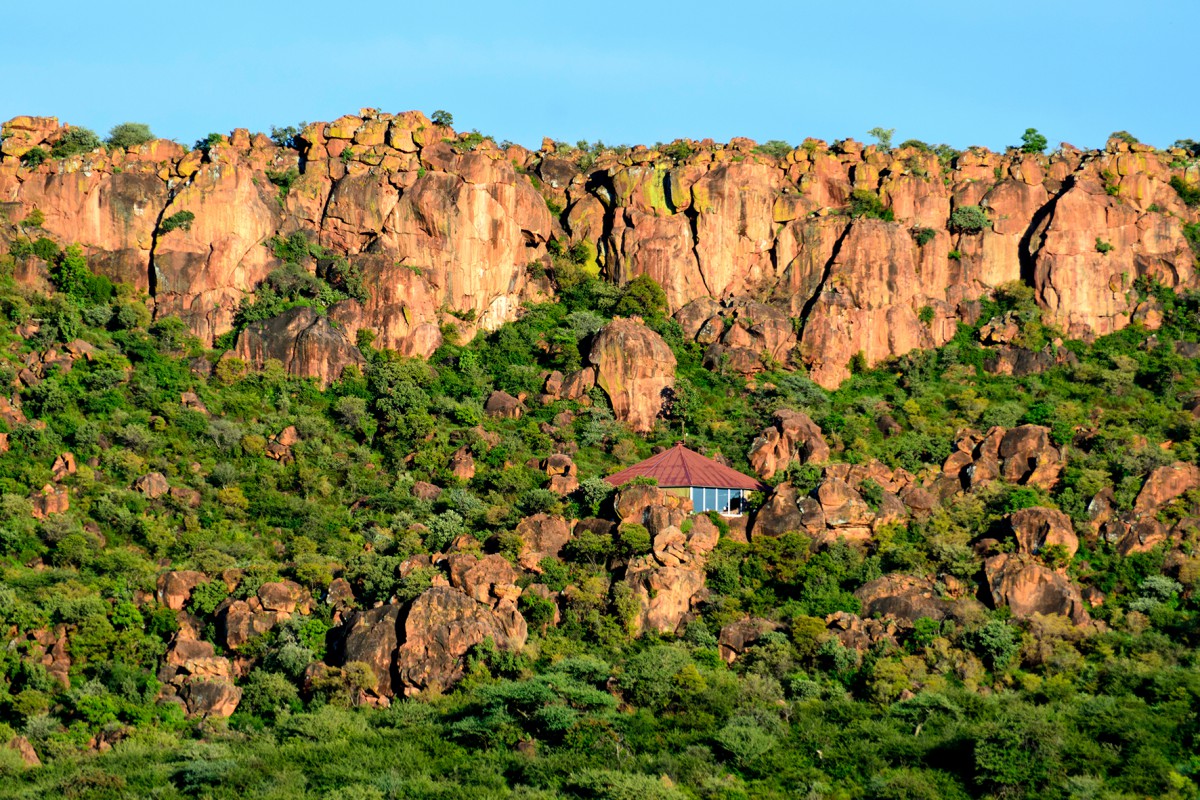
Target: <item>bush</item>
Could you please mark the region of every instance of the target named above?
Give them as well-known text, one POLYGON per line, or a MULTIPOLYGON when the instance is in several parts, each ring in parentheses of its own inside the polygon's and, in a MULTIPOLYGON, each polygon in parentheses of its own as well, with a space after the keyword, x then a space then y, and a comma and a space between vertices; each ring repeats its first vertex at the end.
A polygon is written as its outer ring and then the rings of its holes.
POLYGON ((1096 237, 1095 242, 1095 247, 1098 253, 1106 254, 1114 249, 1114 246, 1110 243, 1103 241, 1100 237, 1096 237))
POLYGON ((80 127, 72 127, 67 130, 59 140, 52 146, 51 155, 55 158, 65 158, 73 155, 90 152, 100 147, 102 143, 94 131, 80 127))
POLYGON ((914 240, 919 247, 924 245, 936 238, 936 232, 934 229, 925 227, 916 227, 911 232, 914 240))
POLYGON ((106 142, 109 146, 123 149, 127 149, 152 141, 155 137, 146 123, 126 122, 114 126, 110 131, 106 142))
POLYGON ((892 210, 886 207, 878 194, 866 189, 857 189, 852 192, 849 213, 853 218, 870 218, 881 219, 889 222, 894 220, 894 214, 892 210))
POLYGON ((954 210, 950 219, 950 227, 959 232, 972 234, 981 232, 990 224, 986 211, 978 205, 959 206, 954 210))
POLYGON ((435 125, 447 127, 453 126, 454 122, 453 115, 447 111, 439 109, 439 110, 434 111, 430 118, 435 125))
POLYGON ((778 158, 783 158, 790 154, 794 148, 788 142, 781 140, 770 140, 754 148, 758 152, 778 158))
POLYGON ((1021 151, 1025 153, 1043 153, 1048 144, 1048 139, 1034 128, 1027 128, 1021 138, 1022 140, 1021 151))
POLYGON ((1200 186, 1194 186, 1187 183, 1184 179, 1177 175, 1171 177, 1169 184, 1176 192, 1183 202, 1189 206, 1193 206, 1200 205, 1200 186))
POLYGON ((70 245, 61 257, 54 262, 49 270, 50 278, 56 289, 74 298, 81 298, 86 294, 92 278, 92 274, 87 265, 87 261, 80 245, 70 245))
POLYGON ((35 169, 47 159, 49 155, 46 151, 39 147, 33 147, 21 156, 20 161, 23 166, 29 169, 35 169))
POLYGON ((175 213, 164 219, 160 225, 160 231, 163 233, 168 233, 177 229, 190 230, 191 225, 195 218, 194 212, 184 210, 175 213))

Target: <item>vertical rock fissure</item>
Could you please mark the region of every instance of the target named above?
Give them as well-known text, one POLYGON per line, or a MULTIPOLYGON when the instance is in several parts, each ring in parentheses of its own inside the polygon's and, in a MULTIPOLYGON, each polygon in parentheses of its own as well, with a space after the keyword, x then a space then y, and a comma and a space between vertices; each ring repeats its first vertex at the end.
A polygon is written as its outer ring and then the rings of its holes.
POLYGON ((853 222, 849 222, 845 227, 834 244, 829 258, 824 265, 820 281, 811 297, 806 301, 802 309, 799 335, 802 337, 812 311, 825 288, 844 242, 853 226, 853 222))
POLYGON ((1049 200, 1035 211, 1028 226, 1019 241, 1018 250, 1020 281, 1036 290, 1036 266, 1037 262, 1036 253, 1032 248, 1033 236, 1053 214, 1058 200, 1074 185, 1074 176, 1070 175, 1064 180, 1058 192, 1052 196, 1049 200))
POLYGON ((178 193, 176 186, 169 182, 167 199, 158 212, 154 226, 148 260, 148 270, 147 275, 148 295, 154 300, 157 296, 157 279, 156 258, 157 248, 162 231, 162 225, 167 211, 170 207, 178 193))
POLYGON ((684 212, 689 224, 689 228, 692 241, 691 248, 698 272, 707 294, 711 297, 715 297, 711 288, 708 284, 704 271, 701 266, 699 247, 699 239, 698 226, 699 212, 693 203, 684 212))

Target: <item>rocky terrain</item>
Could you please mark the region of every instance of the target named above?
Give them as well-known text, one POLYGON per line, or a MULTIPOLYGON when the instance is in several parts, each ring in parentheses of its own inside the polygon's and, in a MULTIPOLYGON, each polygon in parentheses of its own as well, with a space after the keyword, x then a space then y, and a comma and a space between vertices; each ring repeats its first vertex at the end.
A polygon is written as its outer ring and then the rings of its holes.
POLYGON ((1200 615, 1200 149, 1157 150, 1117 134, 1102 152, 952 152, 943 146, 681 141, 649 148, 572 147, 547 140, 536 153, 434 123, 423 115, 364 112, 274 138, 241 130, 187 147, 161 140, 53 156, 78 129, 24 116, 3 124, 0 146, 0 682, 0 796, 96 798, 603 798, 1084 798, 1197 797, 1200 615), (644 479, 615 487, 603 478, 678 443, 762 481, 740 517, 694 512, 690 500, 644 479))
MULTIPOLYGON (((0 243, 22 233, 21 221, 38 209, 44 231, 61 243, 82 243, 94 270, 147 292, 156 315, 179 315, 206 344, 233 328, 236 305, 282 264, 265 243, 300 230, 329 252, 344 255, 361 268, 367 296, 331 308, 328 319, 352 344, 359 329, 370 329, 383 346, 426 357, 436 349, 447 320, 487 331, 516 316, 523 302, 551 296, 552 251, 580 246, 588 264, 621 285, 643 274, 660 284, 688 332, 747 374, 773 361, 803 365, 818 383, 831 389, 847 377, 850 360, 861 351, 867 364, 949 341, 959 321, 974 322, 978 300, 1006 282, 1021 281, 1032 287, 1048 321, 1075 339, 1108 334, 1155 310, 1139 304, 1132 286, 1144 275, 1172 288, 1195 286, 1194 258, 1183 229, 1200 217, 1183 202, 1169 180, 1200 183, 1200 170, 1183 150, 1165 151, 1117 137, 1102 151, 1082 151, 1065 144, 1051 155, 972 148, 954 156, 914 142, 889 151, 847 140, 831 145, 811 139, 782 156, 749 140, 685 142, 592 154, 546 140, 536 153, 436 125, 418 111, 392 115, 365 108, 359 114, 306 126, 289 148, 242 129, 192 150, 163 139, 125 149, 100 150, 25 168, 20 157, 34 147, 49 149, 68 128, 52 118, 17 117, 4 124, 0 164, 0 243), (961 209, 983 209, 983 219, 952 222, 961 209), (164 223, 186 212, 191 222, 174 229, 164 223), (863 203, 884 213, 854 213, 863 203)), ((342 338, 298 323, 272 332, 271 352, 300 347, 305 355, 284 362, 295 374, 336 377, 349 360, 342 338)), ((238 345, 246 353, 261 353, 260 330, 238 345)))

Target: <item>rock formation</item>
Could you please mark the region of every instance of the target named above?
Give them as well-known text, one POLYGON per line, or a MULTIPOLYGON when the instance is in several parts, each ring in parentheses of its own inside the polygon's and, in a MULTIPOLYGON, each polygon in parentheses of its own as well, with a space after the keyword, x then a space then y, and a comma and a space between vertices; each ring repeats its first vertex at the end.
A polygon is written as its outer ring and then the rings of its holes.
MULTIPOLYGON (((1112 139, 1103 151, 1082 153, 1068 146, 1048 156, 972 148, 948 162, 915 145, 888 151, 847 140, 832 147, 812 139, 782 158, 759 151, 751 140, 689 142, 682 160, 650 148, 602 153, 584 168, 580 154, 507 148, 434 124, 419 112, 389 114, 367 109, 304 129, 292 150, 240 128, 196 151, 162 140, 24 165, 21 157, 36 146, 48 150, 67 130, 53 118, 17 117, 4 124, 0 168, 1 244, 31 232, 20 225, 36 208, 43 217, 40 231, 60 244, 83 243, 93 269, 148 292, 156 315, 179 314, 206 343, 230 328, 238 302, 280 264, 267 241, 302 230, 326 251, 346 258, 362 273, 367 297, 330 308, 329 327, 266 324, 270 337, 305 338, 302 358, 280 358, 293 369, 328 381, 360 328, 374 331, 379 345, 426 357, 441 343, 441 325, 489 329, 514 317, 522 301, 545 296, 550 287, 529 264, 549 265, 548 241, 583 245, 589 264, 619 284, 647 274, 659 283, 686 336, 706 346, 705 363, 749 374, 771 364, 804 363, 815 381, 831 387, 848 375, 848 364, 857 353, 868 363, 948 340, 970 303, 1006 282, 1027 280, 1049 321, 1082 338, 1118 330, 1138 313, 1133 281, 1147 275, 1169 286, 1195 286, 1198 278, 1182 225, 1198 220, 1168 183, 1173 176, 1195 184, 1178 153, 1112 139), (843 215, 856 191, 877 198, 892 220, 843 215), (982 228, 951 224, 954 211, 978 207, 986 217, 982 228), (566 209, 556 219, 546 201, 566 209)), ((296 351, 291 343, 255 345, 248 331, 245 349, 296 351)), ((998 369, 1026 369, 1015 354, 998 369)))

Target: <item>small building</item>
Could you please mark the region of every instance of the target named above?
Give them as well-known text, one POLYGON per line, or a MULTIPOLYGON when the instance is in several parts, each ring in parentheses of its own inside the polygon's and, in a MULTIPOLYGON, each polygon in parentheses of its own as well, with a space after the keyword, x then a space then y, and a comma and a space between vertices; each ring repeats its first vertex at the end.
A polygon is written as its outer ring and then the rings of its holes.
POLYGON ((693 451, 678 443, 673 447, 610 476, 605 480, 615 486, 620 486, 638 477, 656 478, 659 487, 692 499, 694 512, 716 511, 725 516, 740 516, 745 506, 745 496, 750 492, 766 490, 766 486, 755 479, 693 451))

